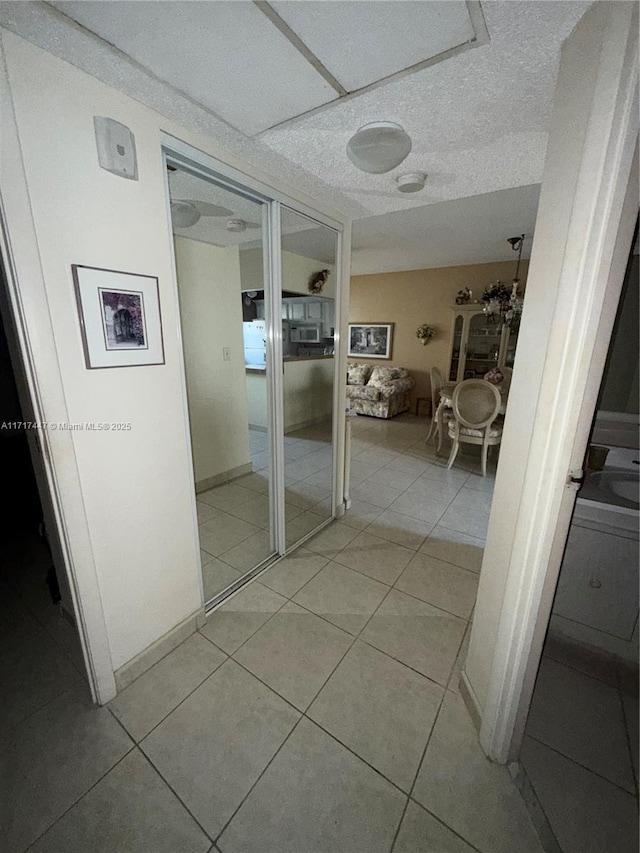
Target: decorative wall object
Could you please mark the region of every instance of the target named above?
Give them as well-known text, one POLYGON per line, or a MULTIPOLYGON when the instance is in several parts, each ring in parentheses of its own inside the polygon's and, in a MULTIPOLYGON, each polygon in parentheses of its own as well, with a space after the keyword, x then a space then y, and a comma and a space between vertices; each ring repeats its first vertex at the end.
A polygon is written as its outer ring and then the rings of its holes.
POLYGON ((324 269, 311 274, 308 281, 308 291, 313 294, 321 294, 330 273, 330 269, 324 269))
POLYGON ((393 323, 385 324, 349 324, 349 337, 348 356, 383 359, 391 359, 393 323))
POLYGON ((420 340, 423 345, 425 345, 434 337, 436 333, 436 329, 426 324, 423 324, 417 328, 416 333, 416 337, 420 340))
POLYGON ((458 305, 470 303, 473 294, 471 288, 464 288, 459 290, 456 297, 455 302, 458 305))
POLYGON ((164 364, 164 355, 158 281, 156 277, 73 264, 72 271, 82 334, 86 367, 90 369, 164 364))

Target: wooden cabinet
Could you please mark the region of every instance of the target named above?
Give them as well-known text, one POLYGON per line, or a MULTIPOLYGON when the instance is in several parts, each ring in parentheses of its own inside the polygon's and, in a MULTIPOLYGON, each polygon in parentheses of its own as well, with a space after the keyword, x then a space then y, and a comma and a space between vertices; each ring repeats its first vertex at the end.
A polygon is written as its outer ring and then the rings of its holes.
POLYGON ((481 377, 488 371, 497 366, 513 366, 517 339, 518 325, 502 327, 500 320, 492 320, 484 314, 483 306, 478 304, 454 306, 452 321, 448 381, 462 381, 463 379, 481 377))

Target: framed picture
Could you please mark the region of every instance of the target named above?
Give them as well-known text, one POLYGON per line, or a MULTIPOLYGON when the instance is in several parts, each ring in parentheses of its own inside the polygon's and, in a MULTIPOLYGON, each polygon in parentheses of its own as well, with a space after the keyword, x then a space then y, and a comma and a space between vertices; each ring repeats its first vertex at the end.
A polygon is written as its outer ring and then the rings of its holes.
POLYGON ((156 277, 73 264, 72 271, 82 334, 86 367, 90 369, 164 364, 164 355, 158 281, 156 277))
POLYGON ((393 323, 385 324, 349 324, 349 337, 348 356, 384 359, 391 359, 393 323))

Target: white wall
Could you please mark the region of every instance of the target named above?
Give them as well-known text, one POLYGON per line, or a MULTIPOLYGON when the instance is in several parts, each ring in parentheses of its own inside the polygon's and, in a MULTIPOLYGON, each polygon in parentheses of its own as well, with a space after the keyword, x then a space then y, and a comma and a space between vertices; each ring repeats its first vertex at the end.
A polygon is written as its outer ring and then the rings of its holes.
MULTIPOLYGON (((16 264, 24 322, 31 337, 32 366, 44 417, 49 420, 63 410, 71 421, 131 422, 131 431, 61 433, 49 443, 66 532, 69 563, 74 566, 90 627, 101 639, 93 651, 96 672, 120 668, 202 607, 187 424, 183 403, 184 376, 181 368, 171 240, 166 213, 165 172, 161 154, 162 136, 169 134, 286 194, 290 191, 208 138, 188 130, 9 32, 1 31, 8 86, 2 86, 3 120, 2 152, 17 139, 20 151, 9 150, 13 170, 3 169, 3 193, 9 238, 18 253, 16 264), (119 369, 86 370, 71 273, 73 263, 154 275, 159 279, 165 355, 165 365, 119 369), (109 116, 127 125, 136 136, 139 181, 128 181, 98 167, 92 116, 109 116), (9 120, 14 112, 17 137, 5 132, 9 120)), ((114 679, 104 678, 102 697, 106 699, 114 679)), ((314 207, 313 200, 297 194, 302 203, 314 207)))
MULTIPOLYGON (((284 290, 303 293, 309 297, 308 281, 311 274, 322 269, 329 269, 330 273, 321 295, 324 297, 335 298, 336 286, 336 272, 335 264, 330 264, 283 250, 282 255, 282 286, 284 290)), ((242 290, 260 290, 264 288, 263 275, 263 257, 261 248, 240 250, 240 265, 242 281, 242 290)))
POLYGON ((182 333, 187 381, 190 426, 196 485, 249 463, 246 387, 242 327, 239 254, 237 246, 219 247, 182 237, 175 237, 175 247, 182 333), (229 347, 231 360, 223 361, 223 350, 229 347))
MULTIPOLYGON (((186 420, 184 416, 170 241, 166 216, 163 167, 160 152, 161 117, 137 103, 5 31, 3 43, 48 302, 42 309, 50 314, 69 418, 73 422, 130 422, 130 432, 74 432, 73 443, 114 670, 118 668, 201 607, 198 557, 192 519, 186 420), (71 273, 73 263, 158 276, 166 363, 160 366, 96 370, 86 370, 71 273), (93 129, 93 115, 108 115, 132 128, 136 138, 140 179, 135 182, 119 178, 98 167, 93 129)), ((29 288, 30 280, 23 280, 20 287, 29 288)))

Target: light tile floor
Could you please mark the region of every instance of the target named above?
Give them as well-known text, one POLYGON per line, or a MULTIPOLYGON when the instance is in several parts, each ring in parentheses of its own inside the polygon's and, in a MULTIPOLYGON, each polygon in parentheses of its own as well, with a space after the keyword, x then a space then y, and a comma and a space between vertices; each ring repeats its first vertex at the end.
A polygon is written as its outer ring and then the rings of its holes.
MULTIPOLYGON (((73 655, 54 647, 76 669, 47 692, 19 694, 0 741, 3 795, 2 830, 6 851, 169 853, 424 853, 538 853, 542 850, 528 813, 506 769, 487 762, 458 691, 458 673, 465 655, 491 494, 491 478, 477 477, 478 459, 464 455, 450 473, 423 442, 427 421, 404 415, 390 422, 359 419, 354 426, 354 487, 360 492, 350 511, 213 612, 203 628, 118 695, 108 708, 93 708, 73 655), (409 489, 420 507, 418 515, 405 512, 409 489), (463 509, 474 509, 468 525, 463 509)), ((563 739, 563 729, 555 719, 548 736, 529 737, 524 758, 535 785, 535 766, 568 763, 571 781, 589 773, 591 803, 609 786, 606 807, 615 825, 625 827, 629 818, 629 776, 612 760, 607 749, 621 750, 620 731, 585 752, 579 739, 563 739), (532 742, 549 753, 548 760, 528 760, 532 742)), ((24 636, 23 613, 8 606, 3 624, 10 635, 24 636)), ((229 503, 207 506, 249 525, 229 511, 241 507, 236 489, 228 489, 229 503)), ((623 829, 616 829, 613 847, 600 846, 597 853, 622 852, 623 829)), ((319 494, 306 477, 297 493, 312 501, 319 494)), ((541 727, 549 715, 542 704, 531 717, 541 727)), ((556 663, 548 668, 553 689, 559 690, 556 663)), ((8 676, 15 681, 18 668, 9 655, 8 676)), ((306 445, 295 461, 319 451, 306 445)), ((632 698, 625 699, 625 714, 634 714, 632 698)), ((611 696, 594 691, 608 709, 611 696)), ((204 511, 204 525, 219 516, 204 511)), ((557 780, 554 794, 568 796, 557 780)))
MULTIPOLYGON (((344 519, 331 525, 228 601, 208 619, 207 625, 119 694, 109 708, 92 708, 79 672, 53 696, 41 696, 17 717, 0 744, 6 769, 2 779, 9 808, 2 814, 7 851, 130 853, 250 853, 380 853, 416 851, 502 853, 541 851, 525 808, 506 770, 486 761, 457 690, 457 674, 466 645, 483 541, 475 520, 472 532, 444 526, 439 519, 466 489, 474 489, 474 506, 487 507, 491 495, 460 468, 448 474, 423 442, 427 422, 407 416, 390 423, 365 421, 356 431, 354 464, 361 494, 344 519), (416 484, 430 520, 403 513, 395 502, 416 484)), ((247 524, 253 523, 231 514, 246 502, 232 486, 224 500, 207 506, 247 524)), ((298 494, 313 500, 319 494, 306 477, 298 494)), ((476 460, 462 457, 462 464, 475 472, 476 460)), ((203 525, 219 517, 204 510, 203 525)))
POLYGON ((547 640, 528 721, 521 762, 562 853, 637 853, 638 843, 638 678, 613 660, 593 657, 580 648, 552 637, 547 640))

